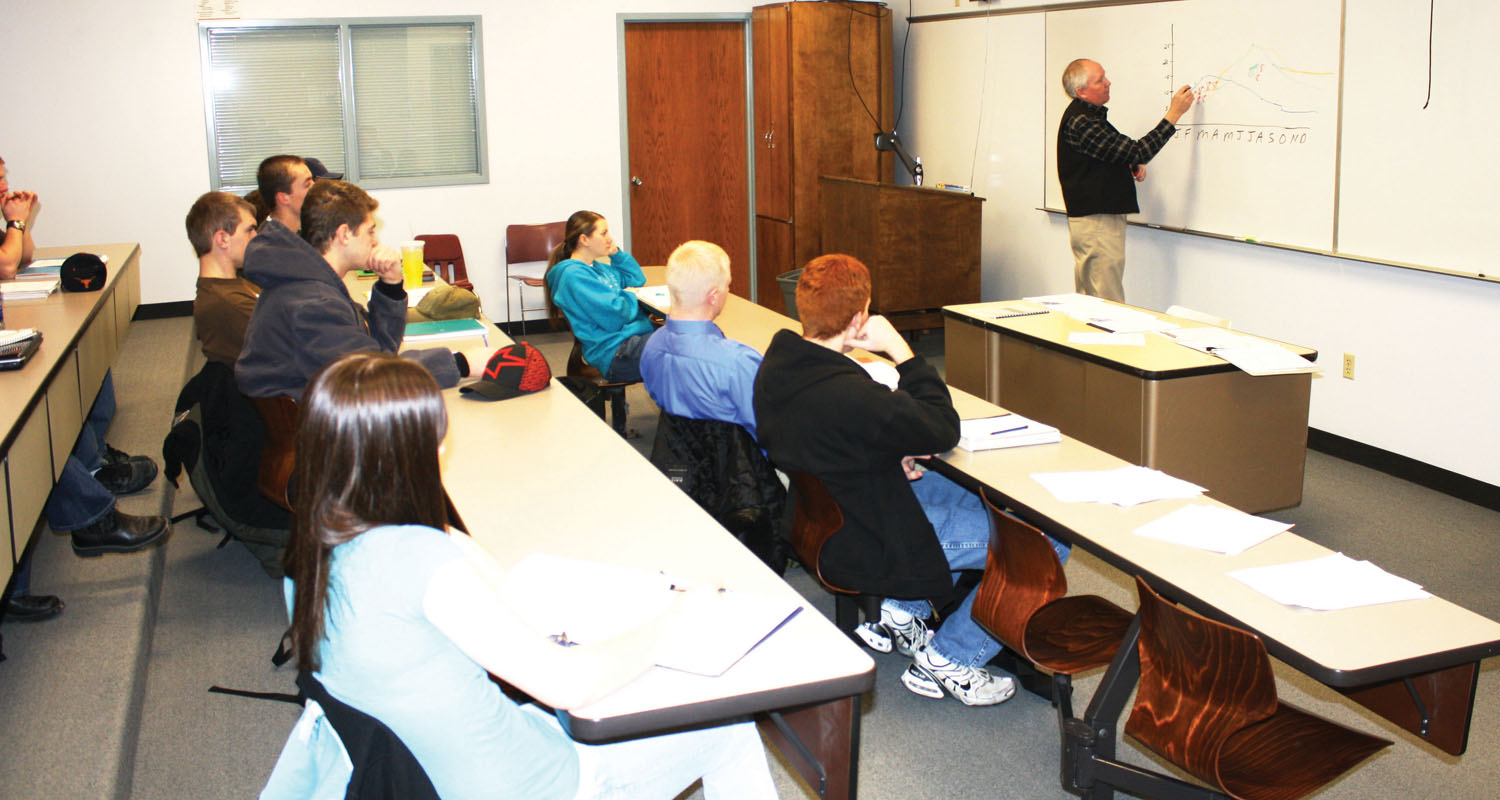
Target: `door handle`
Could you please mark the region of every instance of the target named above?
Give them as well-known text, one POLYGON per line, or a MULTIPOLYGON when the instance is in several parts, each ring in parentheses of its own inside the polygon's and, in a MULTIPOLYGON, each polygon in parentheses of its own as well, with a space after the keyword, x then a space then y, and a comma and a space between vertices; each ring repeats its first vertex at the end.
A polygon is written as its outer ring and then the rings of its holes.
POLYGON ((643 181, 640 177, 636 176, 631 176, 630 183, 634 186, 638 187, 643 185, 643 181))

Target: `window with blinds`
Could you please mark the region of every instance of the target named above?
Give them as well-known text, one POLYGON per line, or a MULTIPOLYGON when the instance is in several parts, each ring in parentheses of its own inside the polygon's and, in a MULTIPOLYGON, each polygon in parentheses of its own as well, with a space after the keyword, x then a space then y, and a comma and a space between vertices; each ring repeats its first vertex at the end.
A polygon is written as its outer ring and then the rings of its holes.
POLYGON ((244 193, 255 187, 255 172, 262 159, 282 152, 320 159, 329 170, 369 189, 487 182, 479 20, 474 17, 446 18, 270 21, 200 24, 212 188, 244 193))

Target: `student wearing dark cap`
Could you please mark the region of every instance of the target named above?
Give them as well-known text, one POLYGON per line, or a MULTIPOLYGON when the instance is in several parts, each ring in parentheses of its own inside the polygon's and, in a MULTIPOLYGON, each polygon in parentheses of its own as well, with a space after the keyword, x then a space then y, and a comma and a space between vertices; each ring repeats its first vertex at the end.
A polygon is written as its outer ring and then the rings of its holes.
POLYGON ((269 210, 268 219, 275 221, 294 233, 299 230, 302 204, 307 193, 314 184, 314 177, 309 166, 301 157, 293 155, 274 155, 262 161, 257 171, 257 189, 260 194, 260 202, 269 210))

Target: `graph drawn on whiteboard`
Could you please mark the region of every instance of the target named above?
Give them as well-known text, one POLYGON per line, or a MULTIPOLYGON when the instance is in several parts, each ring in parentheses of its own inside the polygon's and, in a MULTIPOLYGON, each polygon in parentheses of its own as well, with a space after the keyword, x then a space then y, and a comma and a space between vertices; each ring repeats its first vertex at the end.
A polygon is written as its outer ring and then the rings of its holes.
MULTIPOLYGON (((1047 23, 1048 77, 1058 76, 1073 57, 1100 61, 1113 85, 1108 119, 1127 136, 1140 137, 1159 121, 1173 90, 1185 84, 1193 88, 1196 103, 1181 119, 1171 140, 1149 165, 1147 181, 1136 185, 1142 222, 1317 249, 1332 247, 1334 166, 1337 151, 1338 45, 1338 4, 1266 0, 1245 11, 1222 3, 1185 2, 1049 13, 1047 23)), ((1049 123, 1047 205, 1062 208, 1055 172, 1055 126, 1069 99, 1059 91, 1048 91, 1049 123)))

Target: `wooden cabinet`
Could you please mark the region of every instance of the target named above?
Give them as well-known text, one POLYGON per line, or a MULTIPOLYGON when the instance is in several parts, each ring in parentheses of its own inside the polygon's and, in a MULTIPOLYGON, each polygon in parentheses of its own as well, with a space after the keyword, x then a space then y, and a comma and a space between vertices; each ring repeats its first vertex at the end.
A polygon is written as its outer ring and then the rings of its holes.
POLYGON ((892 128, 893 80, 890 10, 874 2, 830 3, 793 2, 755 7, 752 12, 757 238, 756 286, 758 303, 776 310, 784 310, 776 275, 801 266, 822 253, 819 177, 824 175, 886 183, 893 181, 893 156, 874 149, 874 134, 892 128))

